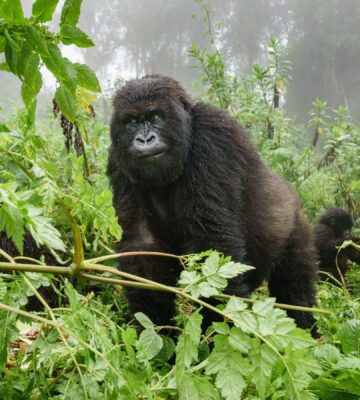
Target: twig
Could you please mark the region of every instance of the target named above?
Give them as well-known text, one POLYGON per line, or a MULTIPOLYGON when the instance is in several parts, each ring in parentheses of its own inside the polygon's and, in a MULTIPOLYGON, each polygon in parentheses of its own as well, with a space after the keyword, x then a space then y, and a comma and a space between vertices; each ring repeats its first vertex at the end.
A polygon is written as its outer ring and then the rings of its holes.
POLYGON ((112 254, 91 259, 86 260, 86 263, 96 264, 96 263, 123 257, 138 256, 158 256, 163 257, 174 258, 179 260, 183 260, 186 256, 178 256, 173 254, 161 252, 145 251, 130 251, 132 252, 127 252, 112 254))

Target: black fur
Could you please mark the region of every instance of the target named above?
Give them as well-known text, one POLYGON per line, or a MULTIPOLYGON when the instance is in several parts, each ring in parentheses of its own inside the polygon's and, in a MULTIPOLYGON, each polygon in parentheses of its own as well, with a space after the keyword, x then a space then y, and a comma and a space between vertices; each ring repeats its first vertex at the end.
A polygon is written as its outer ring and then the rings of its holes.
MULTIPOLYGON (((44 246, 38 246, 28 230, 26 231, 24 236, 23 245, 24 250, 23 252, 26 257, 32 258, 38 260, 43 257, 45 262, 49 265, 57 265, 58 263, 50 251, 44 246)), ((0 248, 12 257, 16 257, 21 256, 13 241, 7 237, 5 231, 0 231, 0 248)), ((52 287, 41 286, 41 287, 37 289, 51 307, 55 307, 59 306, 59 296, 52 287)), ((29 296, 26 308, 29 311, 42 311, 44 308, 41 302, 34 296, 29 296)), ((0 261, 7 261, 7 259, 0 254, 0 261)), ((32 264, 31 260, 27 260, 24 262, 32 264)))
MULTIPOLYGON (((246 296, 264 280, 268 280, 271 293, 279 302, 311 307, 315 302, 316 258, 311 230, 300 208, 298 198, 288 184, 265 166, 251 144, 247 135, 234 119, 223 111, 201 103, 194 103, 178 83, 171 78, 154 75, 128 82, 114 97, 114 110, 111 125, 111 144, 107 171, 113 191, 113 200, 119 221, 124 231, 123 241, 119 244, 118 251, 139 250, 165 251, 176 254, 187 254, 215 248, 236 260, 253 265, 257 269, 231 281, 226 293, 246 296), (139 160, 130 155, 129 148, 133 139, 123 118, 130 112, 142 116, 152 106, 163 111, 165 123, 160 135, 168 147, 166 152, 159 158, 139 160)), ((157 324, 168 324, 174 313, 173 295, 132 289, 127 292, 132 312, 145 311, 157 324)), ((137 257, 132 259, 121 259, 121 269, 171 285, 175 284, 181 270, 175 262, 156 257, 137 257)), ((314 320, 309 313, 290 312, 300 327, 310 327, 314 320)))
MULTIPOLYGON (((355 262, 360 263, 360 252, 351 246, 344 248, 340 252, 338 248, 346 239, 360 244, 360 239, 351 236, 351 230, 354 224, 353 217, 346 211, 340 208, 331 208, 321 215, 317 224, 314 228, 315 244, 319 255, 320 263, 320 270, 325 271, 333 275, 336 279, 340 280, 340 275, 336 263, 337 262, 342 275, 344 275, 348 269, 348 259, 355 262)), ((327 279, 327 276, 321 274, 321 279, 327 279)))

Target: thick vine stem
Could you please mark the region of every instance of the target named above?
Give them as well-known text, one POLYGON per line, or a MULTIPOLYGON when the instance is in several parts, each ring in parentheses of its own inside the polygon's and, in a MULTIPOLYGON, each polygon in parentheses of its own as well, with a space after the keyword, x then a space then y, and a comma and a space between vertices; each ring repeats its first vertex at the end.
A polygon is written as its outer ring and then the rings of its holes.
MULTIPOLYGON (((81 279, 94 281, 123 286, 140 288, 140 289, 164 291, 170 292, 176 295, 199 303, 199 299, 195 299, 181 288, 169 286, 144 278, 121 271, 113 267, 106 266, 101 264, 96 263, 99 262, 121 257, 138 256, 155 256, 175 258, 182 261, 187 257, 185 256, 179 256, 167 253, 139 251, 140 252, 125 252, 86 260, 81 263, 81 272, 79 271, 76 276, 81 279), (118 279, 97 275, 104 273, 110 273, 125 279, 118 279)), ((47 273, 70 276, 74 275, 74 271, 73 267, 47 266, 10 262, 0 262, 0 271, 9 271, 28 272, 47 273)), ((273 305, 278 308, 306 312, 313 312, 330 315, 329 311, 316 308, 305 307, 276 303, 273 305)), ((240 298, 245 302, 252 305, 256 300, 245 298, 240 298)), ((221 294, 215 297, 222 298, 230 298, 230 296, 221 294)))

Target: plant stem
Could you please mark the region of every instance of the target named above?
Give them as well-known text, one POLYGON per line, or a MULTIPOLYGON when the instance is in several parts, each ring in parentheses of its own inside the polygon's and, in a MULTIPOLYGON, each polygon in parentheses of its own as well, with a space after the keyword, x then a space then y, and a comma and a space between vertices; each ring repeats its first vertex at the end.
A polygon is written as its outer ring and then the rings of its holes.
POLYGON ((183 260, 186 256, 178 256, 173 254, 160 252, 146 251, 130 251, 132 252, 127 252, 112 254, 91 259, 86 260, 86 263, 96 264, 96 263, 123 257, 138 256, 159 256, 163 257, 174 258, 179 260, 183 260))
MULTIPOLYGON (((117 279, 90 274, 84 272, 80 272, 77 276, 77 278, 96 281, 110 284, 137 288, 141 289, 171 292, 179 296, 186 294, 183 289, 166 285, 134 275, 120 271, 115 268, 97 264, 90 263, 86 260, 81 267, 81 271, 92 271, 99 273, 110 273, 127 279, 117 279)), ((28 264, 21 264, 6 262, 0 262, 0 271, 12 271, 27 272, 48 273, 60 275, 73 275, 72 267, 45 266, 40 266, 28 264)), ((322 309, 275 303, 275 307, 287 310, 292 310, 306 312, 314 312, 329 315, 331 312, 322 309)), ((127 253, 121 253, 113 256, 130 256, 139 254, 142 255, 153 255, 155 252, 131 252, 127 253)), ((245 298, 240 298, 245 302, 252 305, 257 300, 245 298)), ((216 296, 217 298, 230 299, 229 295, 221 294, 216 296)), ((171 256, 165 253, 157 253, 154 255, 167 256, 171 256)), ((172 256, 179 259, 180 256, 172 256)), ((112 257, 112 255, 104 257, 112 257)))

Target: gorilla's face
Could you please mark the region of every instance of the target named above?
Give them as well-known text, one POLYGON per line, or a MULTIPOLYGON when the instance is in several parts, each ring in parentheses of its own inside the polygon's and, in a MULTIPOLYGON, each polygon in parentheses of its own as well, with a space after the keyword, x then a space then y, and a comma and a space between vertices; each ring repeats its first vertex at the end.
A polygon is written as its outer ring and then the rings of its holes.
POLYGON ((110 155, 115 168, 119 168, 133 183, 155 186, 162 186, 174 181, 182 174, 188 153, 191 129, 189 107, 190 103, 184 103, 178 93, 178 87, 175 91, 173 80, 163 81, 161 86, 155 77, 149 77, 138 80, 131 81, 118 92, 114 102, 114 111, 111 126, 112 145, 110 151, 110 155))

